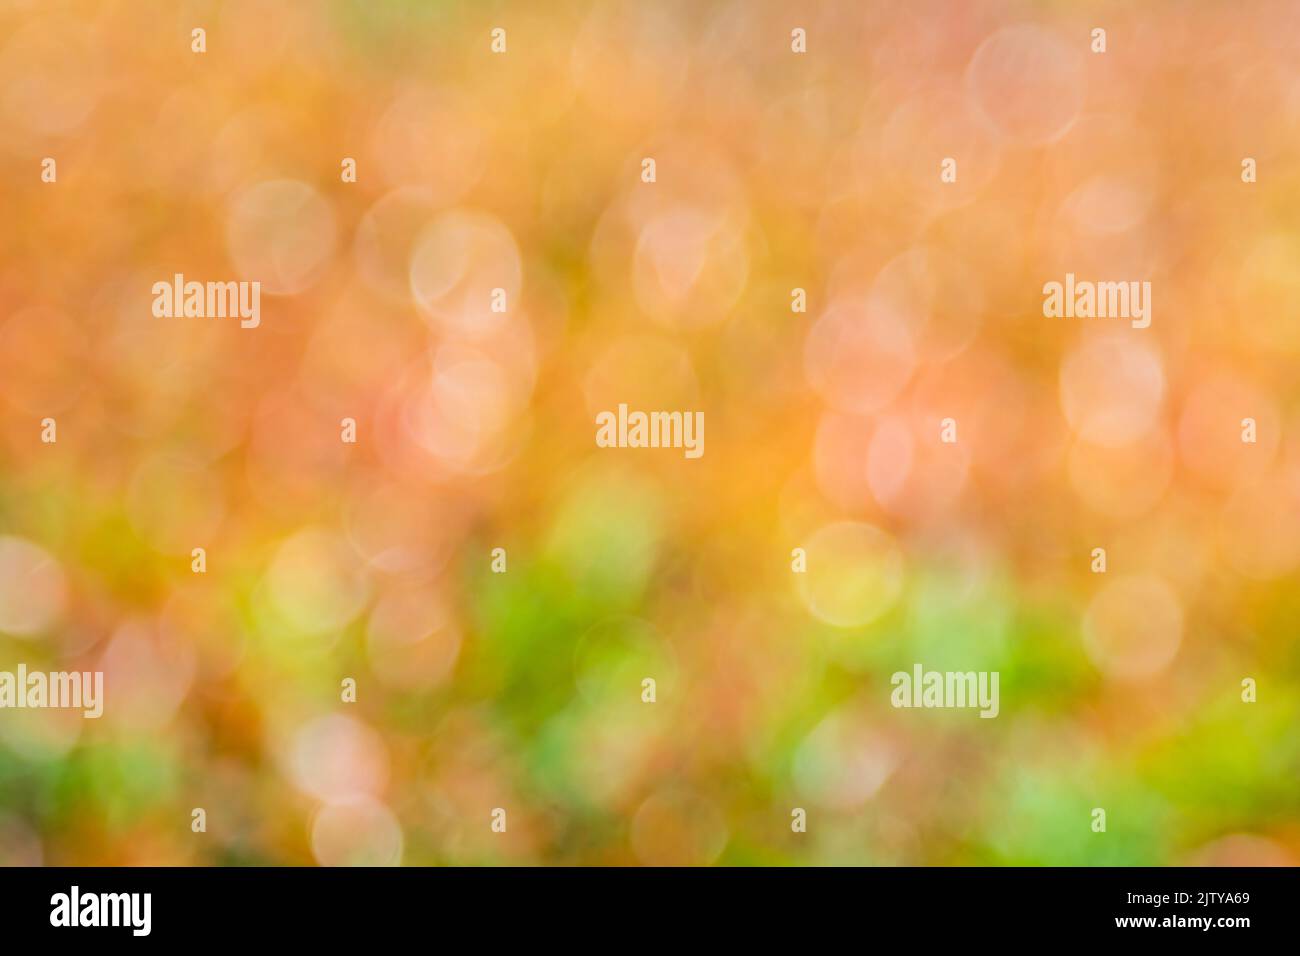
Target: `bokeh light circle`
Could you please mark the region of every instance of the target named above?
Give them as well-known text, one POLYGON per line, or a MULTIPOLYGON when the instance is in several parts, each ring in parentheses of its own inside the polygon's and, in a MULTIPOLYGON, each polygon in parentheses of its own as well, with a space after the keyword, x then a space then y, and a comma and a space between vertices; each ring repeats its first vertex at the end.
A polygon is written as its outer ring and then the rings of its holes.
POLYGON ((839 628, 859 627, 871 623, 891 608, 901 592, 905 567, 902 553, 890 535, 874 526, 859 522, 841 521, 824 526, 809 538, 806 547, 807 571, 796 575, 800 597, 810 612, 821 621, 839 628))

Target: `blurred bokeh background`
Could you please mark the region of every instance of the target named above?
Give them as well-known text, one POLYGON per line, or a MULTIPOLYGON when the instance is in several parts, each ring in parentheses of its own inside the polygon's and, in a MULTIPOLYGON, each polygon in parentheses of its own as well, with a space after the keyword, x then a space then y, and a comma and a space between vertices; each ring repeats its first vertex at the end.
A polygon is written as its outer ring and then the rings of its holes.
POLYGON ((1300 234, 1300 7, 1288 2, 571 2, 23 0, 0 4, 0 669, 103 670, 106 713, 0 709, 0 862, 12 864, 1294 864, 1300 860, 1300 234), (596 448, 594 415, 618 405, 705 412, 705 454, 596 448), (1001 714, 891 708, 889 676, 918 662, 930 669, 999 671, 1001 714), (1069 272, 1087 279, 1150 280, 1153 323, 1043 317, 1042 285, 1069 272), (154 318, 151 284, 185 278, 262 282, 260 328, 227 318, 154 318), (939 181, 944 157, 958 160, 957 183, 939 181), (938 441, 945 417, 957 421, 957 444, 938 441), (489 310, 492 288, 506 289, 507 312, 489 310))

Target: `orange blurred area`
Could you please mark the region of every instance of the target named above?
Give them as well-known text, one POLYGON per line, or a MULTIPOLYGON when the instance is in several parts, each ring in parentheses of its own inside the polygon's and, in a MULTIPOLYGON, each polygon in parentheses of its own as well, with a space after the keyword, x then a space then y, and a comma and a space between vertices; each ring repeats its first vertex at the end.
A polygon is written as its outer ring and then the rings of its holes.
POLYGON ((1300 10, 1295 4, 716 2, 76 2, 0 4, 0 668, 103 673, 104 713, 0 707, 0 863, 64 865, 1289 864, 1300 862, 1300 666, 1295 633, 1300 555, 1300 285, 1295 224, 1300 191, 1300 10), (933 670, 1001 674, 998 715, 891 706, 891 674, 933 670), (599 447, 597 420, 620 407, 702 415, 702 455, 671 448, 599 447), (1047 315, 1044 288, 1067 278, 1148 286, 1147 317, 1047 315), (259 287, 257 318, 159 309, 155 284, 259 287))

